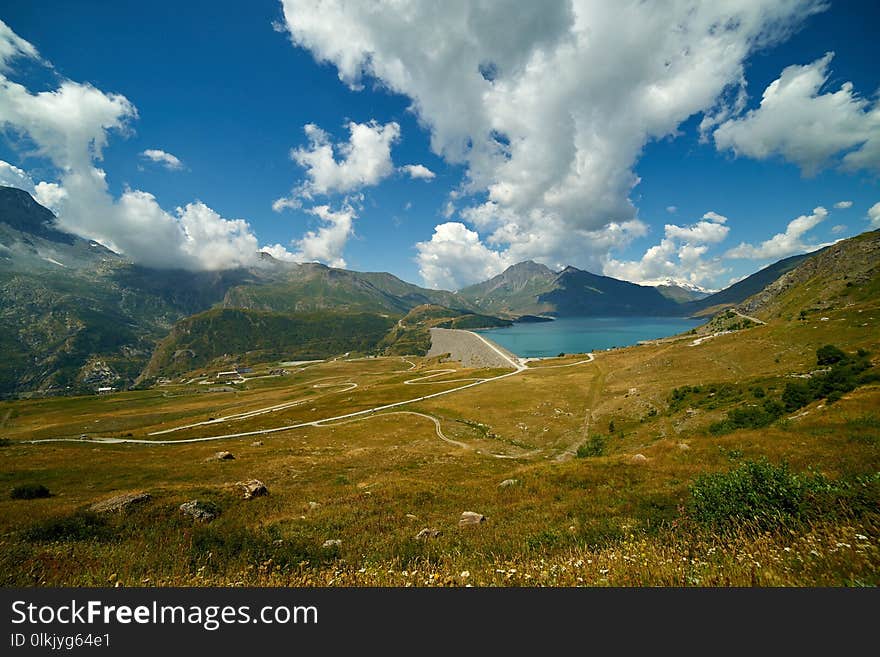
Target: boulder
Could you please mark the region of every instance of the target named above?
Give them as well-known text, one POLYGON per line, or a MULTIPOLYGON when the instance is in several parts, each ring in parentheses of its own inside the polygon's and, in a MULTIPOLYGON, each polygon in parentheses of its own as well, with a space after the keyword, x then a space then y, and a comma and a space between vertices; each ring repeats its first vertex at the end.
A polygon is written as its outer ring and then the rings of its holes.
POLYGON ((244 499, 250 499, 257 497, 268 495, 268 490, 264 483, 256 479, 249 479, 251 480, 235 482, 234 486, 238 488, 242 493, 244 499))
POLYGON ((341 546, 342 542, 340 539, 328 539, 322 544, 322 548, 330 548, 337 547, 341 546))
POLYGON ((438 529, 426 527, 422 529, 416 534, 415 539, 425 541, 429 539, 438 537, 441 533, 438 529))
POLYGON ((96 503, 90 506, 89 510, 97 513, 118 512, 122 511, 132 506, 148 501, 152 497, 149 493, 142 491, 123 494, 112 497, 96 503))
POLYGON ((405 513, 405 518, 410 521, 414 521, 418 520, 418 516, 415 516, 417 515, 411 513, 407 513, 406 515, 405 513))
POLYGON ((314 501, 309 501, 307 507, 308 505, 308 510, 314 510, 318 509, 321 505, 318 503, 314 501))
POLYGON ((251 443, 251 446, 256 447, 264 446, 262 441, 255 441, 251 443))
POLYGON ((677 444, 678 449, 682 451, 686 451, 690 450, 690 446, 686 443, 682 443, 677 444))
POLYGON ((643 454, 637 453, 630 458, 630 463, 637 464, 643 464, 648 462, 648 459, 643 454))
POLYGON ((198 521, 205 522, 209 522, 216 518, 219 514, 219 510, 214 504, 197 500, 192 500, 182 504, 179 508, 183 514, 189 516, 198 521))
POLYGON ((500 489, 501 488, 505 488, 518 485, 519 484, 519 480, 515 479, 507 479, 503 481, 499 484, 500 489))
POLYGON ((459 521, 459 527, 475 526, 485 522, 486 518, 481 514, 470 511, 466 511, 461 514, 459 521))
POLYGON ((205 460, 208 461, 213 461, 234 460, 235 458, 231 452, 227 451, 218 451, 210 457, 205 460))

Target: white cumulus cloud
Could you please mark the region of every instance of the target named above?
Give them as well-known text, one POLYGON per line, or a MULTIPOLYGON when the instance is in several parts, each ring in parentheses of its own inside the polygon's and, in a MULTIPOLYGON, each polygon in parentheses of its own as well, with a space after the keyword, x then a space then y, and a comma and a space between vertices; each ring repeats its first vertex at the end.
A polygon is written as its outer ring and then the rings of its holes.
POLYGON ((421 276, 429 287, 456 290, 471 283, 487 279, 501 272, 514 261, 488 248, 482 243, 478 234, 459 222, 447 222, 436 226, 430 240, 415 244, 418 252, 417 259, 421 276))
POLYGON ((356 0, 283 0, 285 22, 294 44, 309 50, 318 61, 334 64, 341 80, 355 90, 373 82, 410 98, 412 110, 430 133, 432 150, 449 162, 465 165, 466 176, 456 207, 473 210, 460 216, 469 223, 478 211, 484 223, 475 225, 496 253, 585 266, 601 260, 608 240, 620 235, 621 226, 638 219, 629 194, 638 181, 634 167, 648 141, 676 135, 680 124, 694 114, 715 109, 721 96, 744 85, 744 62, 751 51, 786 37, 805 17, 822 8, 822 2, 807 0, 726 0, 712 3, 566 0, 518 4, 513 11, 508 3, 418 0, 363 3, 356 0))
POLYGON ((20 189, 33 193, 34 184, 29 174, 20 168, 0 159, 0 186, 14 187, 20 189))
POLYGON ((820 206, 815 208, 810 215, 801 215, 788 223, 786 230, 757 245, 742 243, 727 252, 725 256, 730 258, 753 259, 757 260, 770 259, 778 259, 788 256, 813 250, 823 245, 806 244, 802 239, 804 235, 824 220, 828 215, 827 209, 820 206))
POLYGON ((808 65, 787 67, 765 90, 759 108, 747 112, 744 116, 727 120, 714 131, 714 140, 718 150, 731 149, 737 154, 761 160, 777 155, 800 167, 805 175, 811 176, 827 165, 834 164, 850 170, 862 169, 880 171, 880 104, 861 98, 855 93, 851 82, 846 82, 836 91, 822 92, 830 78, 829 66, 834 54, 829 53, 808 65))
POLYGON ((723 224, 727 222, 727 217, 714 212, 715 211, 710 211, 703 214, 703 219, 718 223, 723 224))
POLYGON ((358 217, 355 208, 346 201, 340 210, 334 211, 327 205, 320 205, 306 211, 321 220, 321 225, 315 230, 308 230, 301 239, 292 241, 293 251, 280 244, 264 246, 261 250, 279 260, 298 263, 317 262, 333 267, 344 268, 346 264, 343 253, 347 241, 354 232, 354 220, 358 217))
POLYGON ((834 204, 834 208, 839 209, 847 209, 853 206, 853 201, 840 201, 834 204))
POLYGON ((26 191, 32 195, 38 203, 56 212, 59 205, 67 196, 67 192, 57 183, 41 181, 35 184, 30 174, 18 167, 0 159, 0 185, 14 187, 26 191))
POLYGON ((872 228, 880 228, 880 202, 877 202, 869 209, 867 214, 872 228))
POLYGON ((302 199, 311 199, 316 195, 327 195, 335 193, 349 193, 368 186, 376 185, 394 172, 390 147, 400 139, 400 127, 395 121, 382 125, 375 121, 365 123, 349 122, 347 126, 350 134, 348 141, 334 144, 331 140, 330 135, 315 124, 306 124, 304 131, 309 141, 308 146, 292 149, 290 153, 291 159, 305 169, 306 181, 294 189, 289 197, 278 198, 273 204, 273 209, 280 211, 289 207, 299 207, 302 199))
POLYGON ((183 168, 183 162, 177 157, 170 153, 160 149, 146 149, 141 154, 142 157, 156 163, 158 163, 170 170, 179 170, 183 168))
POLYGON ((5 73, 9 71, 11 61, 18 57, 23 57, 41 62, 37 49, 30 43, 18 35, 4 22, 0 19, 0 73, 5 73))
POLYGON ((423 165, 419 164, 413 165, 405 165, 401 167, 402 171, 414 179, 431 180, 437 177, 435 173, 423 165))
POLYGON ((353 232, 353 222, 357 215, 354 209, 347 205, 337 211, 332 211, 328 205, 320 205, 308 211, 319 218, 324 223, 315 231, 309 231, 296 243, 298 250, 295 257, 304 262, 320 262, 335 267, 345 267, 346 263, 342 255, 345 246, 349 237, 353 232))
POLYGON ((648 248, 640 260, 632 261, 620 261, 609 257, 604 267, 604 274, 638 283, 655 284, 671 280, 699 285, 705 285, 720 274, 726 271, 721 265, 718 258, 705 258, 711 245, 725 241, 730 229, 724 224, 727 218, 713 212, 707 212, 702 220, 688 226, 665 224, 664 236, 660 243, 648 248))
MULTIPOLYGON (((28 150, 51 161, 58 173, 58 181, 43 181, 28 188, 38 201, 56 211, 59 226, 71 232, 100 242, 147 266, 211 270, 246 265, 256 261, 257 242, 245 221, 225 219, 200 202, 191 203, 170 213, 163 210, 153 195, 142 190, 127 190, 116 199, 109 192, 105 172, 97 166, 111 133, 125 133, 137 115, 136 107, 123 95, 104 92, 90 85, 63 79, 57 89, 34 93, 5 76, 14 57, 37 57, 35 48, 15 35, 5 24, 0 23, 0 110, 0 127, 28 141, 28 150)), ((22 175, 6 167, 6 175, 22 175)))

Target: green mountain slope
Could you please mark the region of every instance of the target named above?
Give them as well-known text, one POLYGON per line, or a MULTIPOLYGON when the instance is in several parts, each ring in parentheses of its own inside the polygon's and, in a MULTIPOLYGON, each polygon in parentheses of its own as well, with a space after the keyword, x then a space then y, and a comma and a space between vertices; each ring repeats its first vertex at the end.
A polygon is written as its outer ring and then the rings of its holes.
POLYGON ((220 301, 230 287, 256 278, 253 273, 241 270, 218 272, 157 271, 138 267, 100 245, 63 232, 54 227, 54 215, 21 190, 0 186, 0 355, 0 396, 26 392, 57 393, 92 392, 101 385, 123 387, 132 383, 146 364, 157 341, 166 335, 175 321, 220 301))
POLYGON ((500 327, 512 325, 511 321, 481 314, 447 308, 435 305, 423 305, 415 308, 397 322, 380 343, 380 347, 386 355, 425 355, 431 346, 430 328, 448 328, 468 330, 482 328, 500 327))
POLYGON ((500 274, 486 281, 461 289, 457 295, 485 312, 506 316, 537 315, 553 312, 555 308, 551 304, 542 302, 538 297, 552 291, 558 275, 544 265, 528 261, 513 265, 500 274))
POLYGON ((674 315, 680 314, 679 305, 653 287, 639 285, 569 267, 557 273, 542 265, 529 261, 516 264, 489 280, 460 290, 458 294, 485 312, 513 318, 525 315, 580 316, 674 315))
POLYGON ((539 296, 538 301, 552 305, 557 316, 644 316, 663 315, 673 316, 680 313, 680 305, 666 298, 655 287, 643 286, 609 277, 597 275, 572 267, 568 267, 557 276, 552 290, 539 296))
MULTIPOLYGON (((875 305, 880 297, 880 230, 874 230, 842 241, 816 252, 801 260, 798 265, 737 306, 738 311, 766 320, 777 318, 801 320, 813 319, 834 310, 867 303, 875 305)), ((868 316, 862 324, 870 325, 872 319, 868 316)))
POLYGON ((374 350, 395 322, 391 317, 372 313, 353 313, 324 311, 295 314, 287 314, 239 309, 215 308, 187 318, 175 324, 170 334, 160 342, 141 378, 146 381, 159 376, 172 376, 216 363, 221 367, 231 364, 284 359, 321 359, 346 352, 368 353, 374 350))
POLYGON ((787 272, 794 268, 814 254, 802 254, 783 259, 760 270, 723 290, 699 300, 683 304, 683 311, 690 315, 700 316, 714 313, 723 308, 735 305, 744 301, 778 279, 787 272))
POLYGON ((238 286, 228 291, 222 303, 224 307, 242 308, 287 313, 334 309, 355 312, 385 312, 403 315, 416 306, 430 304, 469 309, 471 305, 450 292, 430 290, 407 283, 387 273, 363 273, 328 267, 317 263, 297 264, 285 264, 272 282, 238 286))
POLYGON ((153 350, 178 321, 216 306, 288 313, 326 311, 385 313, 399 318, 418 305, 433 303, 466 309, 471 305, 450 292, 426 290, 384 273, 358 273, 312 264, 281 263, 264 253, 257 267, 216 272, 194 272, 179 270, 157 270, 139 267, 101 245, 61 231, 54 224, 54 215, 22 190, 0 186, 0 354, 0 396, 37 392, 41 394, 92 393, 99 386, 127 387, 134 382, 150 360, 153 350))

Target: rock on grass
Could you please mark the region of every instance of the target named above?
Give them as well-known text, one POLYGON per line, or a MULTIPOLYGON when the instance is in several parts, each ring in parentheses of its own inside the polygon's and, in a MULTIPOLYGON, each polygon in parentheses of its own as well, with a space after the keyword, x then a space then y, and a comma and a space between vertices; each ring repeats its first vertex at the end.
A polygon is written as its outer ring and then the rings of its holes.
POLYGON ((486 517, 481 514, 470 511, 466 511, 461 514, 459 521, 459 527, 477 526, 486 521, 486 517))
POLYGON ((219 514, 219 508, 215 505, 209 502, 205 502, 198 500, 192 500, 182 504, 179 508, 183 514, 189 516, 198 521, 203 522, 209 522, 215 519, 219 514))
POLYGON ((235 458, 231 452, 227 451, 219 451, 214 454, 206 459, 206 461, 215 461, 234 460, 235 458))
POLYGON ((118 495, 98 502, 90 506, 89 510, 96 513, 110 513, 119 512, 127 509, 132 506, 148 501, 152 497, 149 493, 142 491, 118 495))
POLYGON ((251 499, 255 497, 265 496, 268 495, 268 490, 264 483, 256 479, 249 479, 251 480, 237 482, 233 485, 242 492, 244 499, 251 499))

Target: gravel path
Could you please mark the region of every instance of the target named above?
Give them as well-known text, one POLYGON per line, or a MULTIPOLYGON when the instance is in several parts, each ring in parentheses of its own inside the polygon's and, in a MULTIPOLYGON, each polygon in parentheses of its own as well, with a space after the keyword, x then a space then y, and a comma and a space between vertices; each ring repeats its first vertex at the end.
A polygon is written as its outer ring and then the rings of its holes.
POLYGON ((518 367, 518 358, 476 334, 466 330, 431 328, 432 345, 426 356, 436 356, 448 353, 451 359, 462 363, 466 368, 505 368, 518 367))

